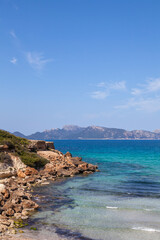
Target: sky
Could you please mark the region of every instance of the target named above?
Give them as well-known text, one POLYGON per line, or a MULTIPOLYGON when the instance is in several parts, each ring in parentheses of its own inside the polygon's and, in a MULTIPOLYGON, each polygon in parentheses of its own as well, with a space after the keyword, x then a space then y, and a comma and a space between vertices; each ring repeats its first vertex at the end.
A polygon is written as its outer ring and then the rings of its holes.
POLYGON ((154 130, 160 128, 160 9, 160 0, 154 0, 45 0, 0 0, 0 128, 11 132, 18 131, 28 134, 53 128, 59 128, 69 124, 79 125, 83 127, 93 125, 109 127, 122 128, 129 130, 138 129, 154 130))

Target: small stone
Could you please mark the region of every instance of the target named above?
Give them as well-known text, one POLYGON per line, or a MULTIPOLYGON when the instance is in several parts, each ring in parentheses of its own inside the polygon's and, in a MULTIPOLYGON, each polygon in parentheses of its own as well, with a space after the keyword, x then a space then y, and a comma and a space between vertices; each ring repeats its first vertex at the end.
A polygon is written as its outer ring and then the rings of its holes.
POLYGON ((49 182, 42 182, 41 185, 49 185, 51 183, 49 182))
POLYGON ((6 187, 4 184, 0 184, 0 193, 4 191, 6 187))
POLYGON ((63 156, 67 158, 72 158, 72 154, 69 152, 68 152, 63 156))

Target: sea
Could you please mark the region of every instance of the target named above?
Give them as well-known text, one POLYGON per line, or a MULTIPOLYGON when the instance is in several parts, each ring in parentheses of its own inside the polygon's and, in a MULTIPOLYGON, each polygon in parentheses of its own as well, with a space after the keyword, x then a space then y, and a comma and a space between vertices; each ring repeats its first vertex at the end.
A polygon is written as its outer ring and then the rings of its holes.
POLYGON ((81 156, 86 162, 98 165, 100 171, 86 176, 81 175, 70 178, 61 179, 48 185, 35 188, 35 200, 40 204, 41 209, 31 217, 30 224, 37 229, 31 232, 39 239, 46 240, 57 239, 66 239, 121 240, 160 240, 160 141, 148 140, 54 140, 55 148, 65 153, 68 151, 74 156, 81 156))

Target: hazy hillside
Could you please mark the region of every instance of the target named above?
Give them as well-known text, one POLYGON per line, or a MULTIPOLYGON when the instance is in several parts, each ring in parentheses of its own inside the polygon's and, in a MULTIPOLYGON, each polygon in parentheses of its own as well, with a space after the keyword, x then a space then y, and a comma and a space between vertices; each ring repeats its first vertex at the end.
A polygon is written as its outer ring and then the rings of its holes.
POLYGON ((56 128, 57 129, 46 130, 42 132, 37 132, 28 136, 24 136, 24 135, 18 132, 13 133, 17 136, 24 137, 25 137, 29 139, 44 140, 69 139, 119 139, 147 139, 145 140, 154 139, 160 139, 160 133, 159 131, 149 132, 151 131, 139 130, 127 131, 123 129, 113 128, 109 128, 96 126, 82 127, 71 125, 66 125, 68 126, 64 126, 62 129, 56 128))

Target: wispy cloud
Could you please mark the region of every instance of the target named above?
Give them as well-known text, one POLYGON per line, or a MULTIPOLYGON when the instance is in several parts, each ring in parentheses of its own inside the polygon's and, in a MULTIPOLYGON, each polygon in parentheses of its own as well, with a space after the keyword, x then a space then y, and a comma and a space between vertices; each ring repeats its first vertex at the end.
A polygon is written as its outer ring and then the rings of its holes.
POLYGON ((160 110, 160 78, 157 78, 153 79, 153 78, 148 80, 143 84, 139 85, 138 87, 134 88, 131 89, 130 98, 125 100, 125 103, 121 105, 116 106, 115 108, 118 109, 130 109, 141 110, 149 112, 155 112, 160 110))
POLYGON ((142 94, 142 90, 137 88, 133 88, 131 91, 131 94, 134 95, 141 95, 142 94))
POLYGON ((160 91, 160 78, 154 78, 156 79, 151 79, 147 80, 145 84, 138 85, 140 86, 137 88, 133 88, 131 92, 133 96, 134 95, 142 95, 156 92, 160 91))
POLYGON ((16 64, 17 63, 17 59, 14 57, 9 61, 13 64, 16 64))
POLYGON ((118 82, 110 83, 109 88, 115 90, 125 90, 126 88, 126 82, 125 81, 122 81, 118 82))
POLYGON ((105 99, 108 95, 108 93, 104 91, 96 91, 91 93, 91 97, 95 99, 105 99))
POLYGON ((110 83, 102 82, 98 83, 97 86, 98 90, 97 91, 93 91, 90 95, 92 98, 97 99, 104 99, 109 96, 112 91, 119 90, 124 90, 126 89, 126 85, 125 81, 121 81, 117 82, 108 82, 110 83))
POLYGON ((10 34, 14 39, 17 39, 17 37, 14 30, 12 30, 11 29, 10 34))
POLYGON ((29 63, 32 68, 33 66, 33 68, 38 70, 42 70, 47 63, 52 61, 52 59, 46 59, 43 55, 42 53, 32 52, 27 52, 26 55, 27 62, 29 63))
MULTIPOLYGON (((42 52, 30 51, 26 51, 23 47, 20 40, 17 36, 14 30, 12 30, 9 32, 11 37, 13 38, 16 49, 20 52, 30 66, 34 69, 38 71, 42 70, 46 65, 48 63, 54 60, 52 59, 46 58, 42 52)), ((9 61, 13 64, 15 64, 17 63, 17 59, 15 58, 13 58, 9 61)))
POLYGON ((147 85, 146 86, 146 90, 149 92, 155 92, 160 90, 160 78, 155 78, 157 79, 151 79, 149 80, 147 85))
POLYGON ((142 98, 138 99, 134 98, 130 98, 125 104, 116 106, 115 108, 118 109, 130 109, 141 110, 149 112, 156 112, 160 110, 160 97, 155 97, 153 98, 142 98))

